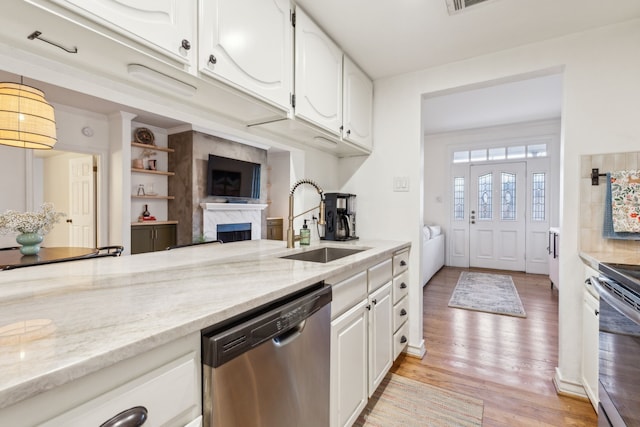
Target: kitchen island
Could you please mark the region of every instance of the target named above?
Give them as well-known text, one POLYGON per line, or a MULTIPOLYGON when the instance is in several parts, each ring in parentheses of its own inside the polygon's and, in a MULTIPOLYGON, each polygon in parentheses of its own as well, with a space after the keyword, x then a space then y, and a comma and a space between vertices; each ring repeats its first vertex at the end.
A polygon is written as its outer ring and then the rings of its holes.
POLYGON ((0 406, 0 420, 15 405, 131 358, 142 356, 158 348, 199 334, 200 330, 334 276, 344 277, 362 271, 410 246, 408 242, 362 241, 336 244, 322 243, 318 246, 359 247, 367 250, 325 264, 284 259, 279 257, 318 247, 286 249, 285 242, 264 240, 218 245, 191 246, 175 250, 112 258, 93 259, 6 271, 0 274, 0 406))

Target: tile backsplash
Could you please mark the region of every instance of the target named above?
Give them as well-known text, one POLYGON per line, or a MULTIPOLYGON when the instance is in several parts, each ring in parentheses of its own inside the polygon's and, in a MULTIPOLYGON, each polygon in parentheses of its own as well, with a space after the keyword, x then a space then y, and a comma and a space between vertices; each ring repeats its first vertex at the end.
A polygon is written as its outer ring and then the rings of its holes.
POLYGON ((605 203, 605 177, 600 177, 600 185, 595 186, 591 184, 591 168, 598 168, 600 174, 620 170, 635 170, 640 169, 640 152, 632 152, 628 153, 622 153, 591 155, 581 156, 580 185, 580 250, 588 252, 607 252, 611 253, 635 251, 640 254, 640 241, 635 241, 608 239, 602 238, 605 203))

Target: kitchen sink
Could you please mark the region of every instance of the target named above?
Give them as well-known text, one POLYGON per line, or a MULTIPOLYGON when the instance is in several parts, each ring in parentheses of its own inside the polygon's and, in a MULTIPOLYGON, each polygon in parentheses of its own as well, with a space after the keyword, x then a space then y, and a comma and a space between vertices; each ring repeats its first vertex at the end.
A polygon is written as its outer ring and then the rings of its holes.
POLYGON ((281 257, 279 258, 322 263, 327 263, 351 255, 367 250, 360 248, 346 248, 324 247, 322 248, 314 249, 301 252, 291 255, 281 257))

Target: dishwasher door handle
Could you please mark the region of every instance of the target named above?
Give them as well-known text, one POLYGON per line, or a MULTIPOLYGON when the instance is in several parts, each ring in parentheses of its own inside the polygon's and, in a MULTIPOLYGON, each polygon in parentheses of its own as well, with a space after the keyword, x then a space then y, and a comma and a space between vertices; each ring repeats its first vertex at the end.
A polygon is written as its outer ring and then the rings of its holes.
POLYGON ((272 341, 276 347, 284 347, 292 342, 296 339, 303 333, 304 327, 306 323, 306 318, 294 327, 280 335, 273 338, 272 341))

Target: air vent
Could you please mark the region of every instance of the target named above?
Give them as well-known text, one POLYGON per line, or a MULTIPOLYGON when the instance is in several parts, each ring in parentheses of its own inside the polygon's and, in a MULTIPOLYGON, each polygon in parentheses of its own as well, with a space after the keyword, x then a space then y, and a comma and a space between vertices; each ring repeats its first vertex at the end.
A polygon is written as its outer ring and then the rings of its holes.
POLYGON ((486 2, 491 0, 445 0, 450 15, 462 12, 464 10, 469 7, 482 3, 486 2))

